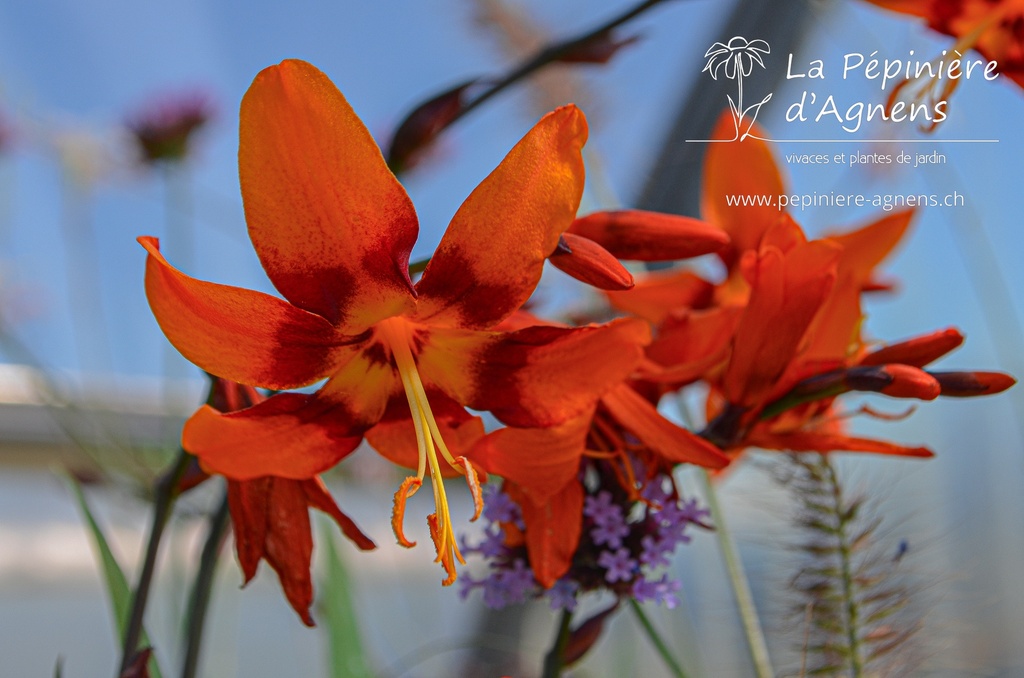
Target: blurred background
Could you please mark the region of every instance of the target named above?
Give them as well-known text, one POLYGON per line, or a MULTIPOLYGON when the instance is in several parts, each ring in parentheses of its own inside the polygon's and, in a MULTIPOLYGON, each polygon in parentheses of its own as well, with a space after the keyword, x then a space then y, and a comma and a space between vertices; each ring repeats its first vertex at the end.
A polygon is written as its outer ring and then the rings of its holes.
MULTIPOLYGON (((419 3, 125 2, 117 0, 0 2, 0 519, 0 677, 51 675, 60 660, 67 678, 112 675, 119 646, 90 537, 62 474, 68 469, 90 484, 87 495, 130 578, 143 547, 151 482, 172 457, 182 421, 203 399, 203 377, 167 345, 144 300, 142 235, 158 236, 170 261, 197 278, 273 292, 247 239, 237 179, 237 105, 256 72, 287 57, 305 58, 329 74, 382 145, 412 106, 469 78, 499 76, 548 41, 590 29, 632 5, 621 0, 434 0, 419 3), (176 163, 146 163, 131 125, 185 108, 207 118, 176 163)), ((769 40, 774 50, 750 86, 751 97, 775 92, 757 120, 776 138, 838 138, 837 129, 787 124, 783 102, 794 102, 807 84, 785 80, 787 51, 797 64, 819 58, 837 72, 847 52, 930 58, 953 43, 916 21, 855 0, 781 3, 675 0, 662 3, 620 29, 618 35, 640 37, 603 65, 558 65, 495 98, 450 128, 421 163, 402 177, 422 223, 413 259, 429 256, 459 204, 545 110, 571 100, 581 105, 591 123, 585 210, 635 205, 697 213, 700 143, 726 98, 702 69, 708 46, 737 34, 769 40)), ((901 422, 856 421, 858 432, 932 447, 938 456, 928 461, 845 456, 839 463, 848 483, 875 496, 889 536, 920 582, 914 604, 926 611, 920 676, 1024 676, 1024 529, 1024 397, 1019 389, 991 399, 928 403, 901 422)), ((965 206, 921 210, 909 238, 884 269, 899 291, 869 303, 866 332, 889 341, 956 325, 969 339, 943 366, 1024 372, 1024 266, 1020 214, 1024 97, 1011 80, 964 80, 949 104, 949 121, 929 137, 902 127, 908 153, 939 151, 948 162, 930 167, 786 165, 783 153, 891 152, 898 143, 774 145, 793 193, 961 193, 965 206), (999 142, 975 145, 952 140, 980 138, 999 142)), ((338 540, 374 673, 383 676, 457 676, 480 645, 521 659, 524 675, 535 675, 554 628, 554 614, 538 603, 506 624, 522 633, 479 637, 483 604, 439 587, 439 573, 422 547, 409 552, 390 545, 390 503, 396 475, 362 451, 330 483, 340 504, 382 547, 367 555, 338 540)), ((301 626, 267 566, 244 592, 233 555, 225 555, 217 577, 202 676, 326 676, 327 634, 301 626)), ((771 481, 766 454, 722 482, 721 498, 748 569, 778 671, 797 675, 800 634, 788 611, 785 586, 792 573, 791 500, 771 481)), ((684 605, 651 613, 697 675, 745 676, 751 671, 713 537, 700 535, 676 557, 684 605)), ((186 499, 171 523, 147 624, 161 662, 173 671, 189 574, 196 562, 213 490, 186 499)), ((662 675, 662 666, 627 614, 620 616, 573 676, 662 675)), ((868 222, 878 209, 813 208, 794 215, 812 236, 868 222)), ((538 295, 553 310, 585 305, 585 291, 556 270, 546 276, 538 295)), ((826 89, 843 101, 882 101, 877 84, 829 73, 826 89)), ((893 133, 867 124, 855 138, 876 139, 893 133)))

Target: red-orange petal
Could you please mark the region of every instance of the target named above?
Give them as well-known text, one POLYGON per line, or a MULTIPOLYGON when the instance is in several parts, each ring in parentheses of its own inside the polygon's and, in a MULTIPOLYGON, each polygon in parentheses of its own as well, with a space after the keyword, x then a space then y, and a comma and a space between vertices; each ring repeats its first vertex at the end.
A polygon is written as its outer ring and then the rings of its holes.
POLYGON ((808 359, 846 358, 860 347, 859 329, 863 316, 860 299, 865 286, 869 284, 874 269, 887 257, 903 238, 914 214, 913 209, 890 214, 862 228, 829 238, 843 247, 839 260, 836 283, 809 331, 811 343, 804 356, 808 359))
POLYGON ((621 319, 605 325, 576 328, 534 327, 507 334, 485 348, 480 354, 472 380, 472 389, 456 399, 475 409, 488 410, 508 425, 523 427, 552 426, 588 410, 605 391, 631 374, 642 358, 642 349, 650 337, 648 325, 636 319, 621 319))
POLYGON ((599 211, 577 219, 569 227, 568 233, 579 235, 596 242, 618 259, 645 261, 667 261, 691 258, 719 251, 729 243, 729 237, 721 228, 697 219, 677 215, 638 210, 599 211))
POLYGON ((578 473, 593 415, 592 411, 588 411, 559 425, 543 428, 521 428, 507 427, 488 434, 473 450, 470 458, 488 472, 498 475, 517 484, 522 494, 537 504, 543 504, 568 483, 574 481, 578 473))
POLYGON ((754 276, 750 298, 736 331, 733 351, 723 384, 724 393, 730 402, 746 407, 757 406, 769 394, 795 354, 808 328, 827 297, 835 280, 837 262, 840 252, 838 246, 827 241, 815 241, 797 245, 785 253, 773 247, 763 248, 752 271, 754 276))
POLYGON ((570 567, 582 533, 584 492, 581 484, 576 481, 567 484, 557 493, 541 504, 537 504, 524 495, 514 483, 506 483, 505 490, 520 506, 526 528, 524 536, 531 566, 536 580, 545 588, 550 588, 570 567))
POLYGON ((606 296, 613 307, 621 311, 647 320, 655 324, 660 324, 674 311, 705 307, 710 303, 715 287, 709 282, 689 271, 653 272, 639 280, 631 290, 620 292, 607 292, 606 296))
POLYGON ((288 60, 259 73, 243 99, 240 116, 239 169, 242 194, 250 237, 263 265, 276 288, 296 306, 317 313, 355 333, 381 319, 402 313, 412 307, 414 294, 408 272, 408 257, 417 235, 417 220, 410 199, 389 169, 371 135, 333 83, 315 67, 300 60, 288 60))
POLYGON ((478 329, 490 328, 518 309, 530 297, 541 276, 545 259, 555 250, 560 235, 574 219, 583 189, 584 173, 581 149, 587 138, 587 123, 581 111, 571 104, 547 114, 510 152, 498 167, 477 187, 458 210, 416 288, 419 295, 417 316, 433 324, 478 329))
POLYGON ((319 476, 308 480, 301 481, 307 502, 311 507, 316 508, 331 517, 339 527, 344 535, 360 549, 366 551, 375 549, 376 545, 356 524, 349 516, 342 512, 319 476))
POLYGON ((730 460, 714 445, 691 432, 674 424, 663 417, 654 406, 626 384, 619 384, 602 397, 601 404, 610 415, 654 453, 672 463, 689 463, 708 468, 718 469, 727 466, 730 460))
POLYGON ((281 393, 250 408, 223 415, 209 406, 203 406, 186 422, 182 436, 182 448, 198 457, 206 470, 238 480, 246 480, 269 475, 295 479, 311 478, 333 466, 356 448, 367 425, 354 419, 343 404, 320 397, 296 393, 281 393))
POLYGON ((722 362, 728 354, 728 350, 743 312, 741 307, 722 307, 701 311, 692 311, 666 319, 647 351, 647 357, 664 368, 658 372, 643 377, 663 383, 672 383, 680 386, 699 379, 710 368, 722 362))
POLYGON ((307 626, 315 626, 309 611, 314 597, 310 571, 313 543, 306 496, 301 483, 274 477, 272 482, 266 516, 267 524, 265 558, 278 574, 282 588, 289 602, 307 626))
POLYGON ((633 287, 634 283, 633 277, 617 259, 599 244, 585 237, 568 233, 563 233, 558 247, 549 259, 553 266, 576 279, 601 290, 627 290, 633 287))
POLYGON ((227 480, 227 494, 237 556, 246 583, 252 580, 257 572, 258 565, 264 554, 267 526, 267 513, 269 509, 269 493, 273 479, 269 476, 246 481, 227 480))
MULTIPOLYGON (((775 197, 786 193, 786 188, 768 143, 752 136, 740 141, 725 141, 709 144, 705 158, 703 175, 702 214, 707 221, 723 229, 732 240, 727 252, 740 254, 744 251, 757 249, 763 235, 778 219, 781 210, 771 205, 730 205, 729 201, 732 196, 742 195, 775 197)), ((736 132, 732 116, 726 112, 720 117, 713 134, 713 139, 732 139, 736 132)), ((757 136, 766 136, 755 125, 751 131, 757 136)), ((724 258, 730 263, 735 254, 727 254, 724 258)))
POLYGON ((294 388, 312 383, 331 373, 348 350, 343 346, 352 340, 344 336, 323 317, 302 310, 282 300, 259 292, 201 281, 187 276, 171 266, 160 253, 157 238, 141 237, 139 241, 148 252, 146 271, 146 291, 152 311, 167 338, 186 358, 208 372, 237 382, 275 389, 294 388))

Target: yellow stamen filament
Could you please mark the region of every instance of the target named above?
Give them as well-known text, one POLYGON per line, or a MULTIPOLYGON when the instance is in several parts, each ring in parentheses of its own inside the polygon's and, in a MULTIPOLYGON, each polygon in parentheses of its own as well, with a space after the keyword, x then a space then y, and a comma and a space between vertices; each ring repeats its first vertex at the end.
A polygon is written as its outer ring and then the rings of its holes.
MULTIPOLYGON (((418 454, 417 476, 406 480, 396 497, 393 526, 400 545, 410 545, 402 533, 401 519, 404 514, 404 501, 415 492, 429 468, 436 512, 427 519, 437 552, 436 562, 440 562, 449 576, 443 583, 448 586, 455 581, 454 560, 466 564, 457 546, 444 485, 438 451, 448 464, 465 475, 472 491, 477 482, 475 472, 464 458, 455 459, 445 444, 433 414, 410 347, 412 338, 409 324, 402 319, 392 318, 381 322, 378 326, 382 337, 393 355, 406 395, 416 435, 418 454)), ((479 515, 480 506, 479 492, 475 491, 474 500, 479 515)))

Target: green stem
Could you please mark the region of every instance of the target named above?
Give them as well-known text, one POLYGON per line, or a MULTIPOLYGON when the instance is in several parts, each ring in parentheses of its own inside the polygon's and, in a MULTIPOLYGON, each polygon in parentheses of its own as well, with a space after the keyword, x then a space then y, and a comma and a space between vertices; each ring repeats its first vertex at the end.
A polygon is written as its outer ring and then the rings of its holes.
POLYGON ((700 469, 698 474, 702 481, 705 495, 711 514, 719 544, 735 597, 752 662, 758 678, 773 678, 774 674, 770 662, 767 646, 747 579, 730 534, 727 529, 716 491, 706 470, 700 469))
POLYGON ((199 568, 197 572, 186 618, 187 638, 185 656, 182 672, 182 678, 194 678, 197 671, 205 621, 210 599, 217 562, 228 532, 230 514, 226 489, 222 500, 216 511, 210 516, 207 536, 201 555, 199 568))
POLYGON ((178 494, 178 485, 192 457, 183 450, 179 450, 178 456, 169 472, 158 481, 154 499, 154 513, 142 569, 132 597, 132 606, 123 642, 123 652, 118 675, 123 674, 130 664, 137 650, 142 631, 143 619, 155 571, 157 556, 162 535, 171 514, 172 508, 178 494))
POLYGON ((565 650, 568 644, 572 614, 569 610, 563 610, 553 643, 544 660, 542 678, 558 678, 562 674, 565 650))
POLYGON ((649 618, 635 598, 630 597, 629 602, 630 606, 647 635, 669 670, 675 678, 686 678, 686 674, 678 661, 672 654, 667 644, 655 628, 649 618))
POLYGON ((843 592, 843 598, 847 615, 846 626, 849 646, 850 678, 859 678, 863 673, 863 661, 861 655, 861 642, 859 632, 860 625, 859 608, 856 599, 856 587, 853 576, 852 557, 851 547, 847 538, 847 530, 846 509, 843 502, 840 483, 834 468, 825 455, 820 455, 822 466, 826 471, 831 490, 835 514, 837 518, 837 536, 843 592))

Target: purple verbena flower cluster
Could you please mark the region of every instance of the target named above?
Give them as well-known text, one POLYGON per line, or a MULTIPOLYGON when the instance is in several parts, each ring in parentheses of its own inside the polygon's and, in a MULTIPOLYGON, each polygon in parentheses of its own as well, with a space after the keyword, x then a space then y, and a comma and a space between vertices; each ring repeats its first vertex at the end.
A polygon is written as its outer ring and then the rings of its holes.
POLYGON ((707 526, 708 510, 699 507, 697 501, 681 499, 671 478, 662 474, 651 479, 643 489, 640 501, 631 500, 619 486, 610 491, 599 486, 585 496, 583 512, 584 530, 570 569, 549 589, 543 590, 530 571, 527 550, 522 544, 509 544, 506 528, 523 529, 519 508, 509 496, 493 485, 486 488, 484 516, 488 521, 483 538, 477 544, 461 543, 463 555, 478 554, 488 561, 488 574, 479 579, 467 574, 460 577, 462 598, 466 597, 475 589, 481 589, 484 604, 494 609, 525 601, 528 597, 547 597, 553 609, 573 610, 581 593, 605 589, 621 597, 631 596, 639 602, 651 601, 672 608, 678 604, 679 582, 670 578, 665 571, 677 546, 691 542, 690 525, 707 526))

